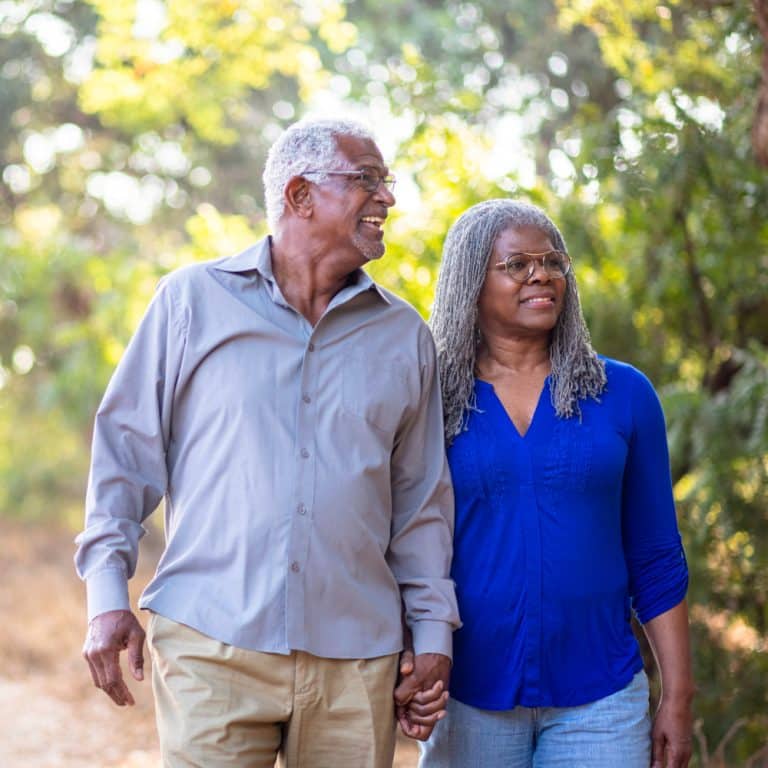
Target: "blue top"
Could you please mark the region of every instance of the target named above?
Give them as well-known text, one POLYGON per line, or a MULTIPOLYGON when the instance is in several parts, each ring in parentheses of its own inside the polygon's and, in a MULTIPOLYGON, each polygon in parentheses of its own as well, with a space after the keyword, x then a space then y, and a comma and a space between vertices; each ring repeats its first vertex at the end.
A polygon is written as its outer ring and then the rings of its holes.
POLYGON ((651 384, 641 372, 626 364, 606 359, 607 387, 599 400, 580 400, 582 418, 559 419, 553 409, 548 377, 526 436, 520 435, 488 382, 476 381, 477 410, 469 413, 468 428, 447 449, 457 503, 453 569, 463 627, 454 634, 454 663, 451 679, 451 696, 466 704, 499 711, 517 706, 574 706, 594 701, 624 688, 643 664, 629 623, 632 609, 644 623, 678 604, 685 597, 688 581, 687 567, 676 522, 663 411, 651 384))

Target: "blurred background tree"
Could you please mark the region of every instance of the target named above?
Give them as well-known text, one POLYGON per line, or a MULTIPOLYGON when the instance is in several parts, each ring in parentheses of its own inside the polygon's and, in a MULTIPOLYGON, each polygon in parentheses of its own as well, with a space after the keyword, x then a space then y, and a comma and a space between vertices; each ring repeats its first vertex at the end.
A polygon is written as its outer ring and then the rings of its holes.
POLYGON ((489 196, 521 196, 543 206, 561 226, 573 255, 588 321, 598 350, 634 363, 647 372, 662 394, 668 421, 676 497, 690 565, 698 724, 697 766, 757 764, 768 730, 768 245, 766 3, 722 0, 525 0, 461 2, 241 0, 0 0, 0 514, 31 520, 64 520, 79 526, 92 415, 108 378, 160 275, 181 263, 235 252, 265 232, 260 176, 267 147, 287 124, 304 115, 346 114, 371 123, 398 179, 398 206, 388 225, 388 255, 370 271, 428 315, 444 233, 462 209, 489 196))

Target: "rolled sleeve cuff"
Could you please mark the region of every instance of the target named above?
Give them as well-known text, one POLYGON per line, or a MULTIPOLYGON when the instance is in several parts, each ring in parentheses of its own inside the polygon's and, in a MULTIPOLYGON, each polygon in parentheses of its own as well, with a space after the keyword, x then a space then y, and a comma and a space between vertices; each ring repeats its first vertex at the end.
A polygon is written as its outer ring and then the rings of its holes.
POLYGON ((413 636, 414 653, 418 655, 424 653, 439 653, 452 659, 452 625, 446 622, 431 620, 420 620, 412 623, 410 628, 413 636))
POLYGON ((632 604, 639 620, 643 625, 679 604, 686 596, 689 578, 688 568, 683 549, 679 547, 664 559, 659 558, 657 569, 652 569, 644 584, 633 597, 632 604))
POLYGON ((115 568, 103 570, 88 577, 86 585, 88 612, 88 620, 108 611, 117 610, 130 610, 130 603, 126 576, 122 570, 115 568))

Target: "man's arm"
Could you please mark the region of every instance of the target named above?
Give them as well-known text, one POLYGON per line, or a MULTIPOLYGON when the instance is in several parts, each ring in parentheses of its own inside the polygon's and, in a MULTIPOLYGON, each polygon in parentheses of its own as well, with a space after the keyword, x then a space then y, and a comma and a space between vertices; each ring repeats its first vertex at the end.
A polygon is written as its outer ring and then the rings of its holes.
POLYGON ((133 699, 124 682, 119 663, 119 652, 128 649, 131 672, 136 680, 142 679, 144 633, 129 604, 127 581, 134 573, 138 556, 138 541, 146 533, 141 523, 158 505, 167 488, 166 447, 170 432, 171 402, 183 344, 183 334, 178 320, 174 320, 174 307, 167 286, 159 289, 114 373, 98 411, 94 426, 91 467, 87 492, 85 529, 77 538, 76 569, 87 585, 89 626, 83 651, 95 685, 104 690, 118 705, 133 704, 133 699))
MULTIPOLYGON (((424 327, 420 350, 421 397, 418 403, 411 404, 408 416, 398 433, 392 456, 392 481, 393 515, 392 534, 388 556, 391 568, 400 585, 404 607, 405 623, 413 636, 413 672, 404 676, 394 693, 399 714, 421 693, 431 692, 443 701, 447 697, 452 651, 452 631, 460 625, 453 583, 450 578, 453 524, 453 494, 444 447, 442 409, 434 348, 429 332, 424 327)), ((411 710, 412 717, 431 719, 432 697, 427 693, 421 714, 411 710)))

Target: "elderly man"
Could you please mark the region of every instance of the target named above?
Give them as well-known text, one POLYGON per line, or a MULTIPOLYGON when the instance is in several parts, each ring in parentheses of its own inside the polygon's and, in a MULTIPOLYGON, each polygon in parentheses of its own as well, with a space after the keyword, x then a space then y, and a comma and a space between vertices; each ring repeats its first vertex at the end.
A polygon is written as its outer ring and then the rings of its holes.
MULTIPOLYGON (((112 379, 96 417, 84 532, 78 538, 77 569, 87 583, 89 626, 84 651, 94 682, 120 706, 134 702, 121 674, 119 653, 126 648, 132 677, 142 680, 144 632, 128 604, 127 581, 133 574, 144 520, 164 497, 166 549, 138 605, 151 612, 148 633, 161 749, 165 766, 272 766, 278 754, 286 766, 390 767, 394 748, 393 690, 403 637, 402 615, 414 641, 413 671, 397 691, 402 705, 418 690, 433 702, 448 680, 452 630, 458 623, 453 586, 449 578, 453 501, 443 449, 441 409, 433 343, 426 327, 411 306, 376 285, 360 268, 384 253, 382 228, 393 202, 393 180, 370 133, 347 121, 317 121, 294 124, 271 147, 264 174, 267 212, 273 234, 237 256, 189 266, 165 277, 112 379)), ((417 705, 413 721, 429 731, 431 709, 417 705)))

